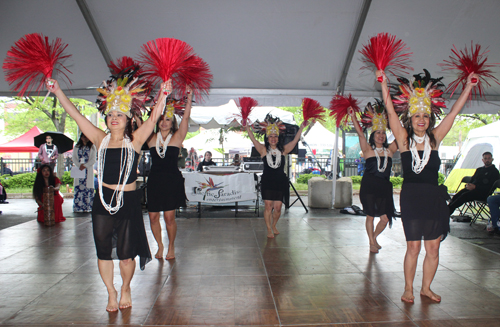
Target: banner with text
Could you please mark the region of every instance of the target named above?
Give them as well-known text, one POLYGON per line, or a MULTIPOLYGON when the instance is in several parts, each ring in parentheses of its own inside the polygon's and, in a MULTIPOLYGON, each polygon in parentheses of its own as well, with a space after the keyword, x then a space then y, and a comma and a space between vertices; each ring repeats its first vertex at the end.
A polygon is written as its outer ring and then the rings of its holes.
POLYGON ((220 203, 239 202, 253 200, 257 199, 256 184, 253 173, 241 173, 229 175, 217 175, 197 173, 184 173, 186 195, 189 201, 196 202, 203 202, 216 204, 220 203))

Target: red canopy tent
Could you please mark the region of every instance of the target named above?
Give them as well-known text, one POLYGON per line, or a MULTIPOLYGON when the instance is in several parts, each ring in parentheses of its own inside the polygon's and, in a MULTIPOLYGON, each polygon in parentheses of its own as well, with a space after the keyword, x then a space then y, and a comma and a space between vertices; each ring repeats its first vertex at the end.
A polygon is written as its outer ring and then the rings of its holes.
POLYGON ((0 145, 0 153, 13 152, 37 152, 39 151, 38 147, 34 146, 34 137, 42 133, 42 132, 36 125, 27 132, 21 136, 11 141, 4 144, 0 145))

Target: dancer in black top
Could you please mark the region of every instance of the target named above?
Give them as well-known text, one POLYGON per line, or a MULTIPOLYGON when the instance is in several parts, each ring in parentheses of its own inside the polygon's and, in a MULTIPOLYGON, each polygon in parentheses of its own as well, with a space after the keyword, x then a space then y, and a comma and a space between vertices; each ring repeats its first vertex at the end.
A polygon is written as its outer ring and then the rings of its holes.
POLYGON ((148 211, 150 219, 151 229, 158 245, 158 250, 154 258, 163 259, 163 247, 160 219, 160 212, 163 211, 169 242, 168 250, 165 260, 175 259, 175 249, 174 245, 177 229, 177 225, 175 219, 175 210, 186 205, 186 200, 184 179, 178 168, 178 161, 179 153, 188 130, 188 123, 191 111, 192 97, 192 90, 188 87, 184 113, 181 123, 177 126, 177 120, 175 116, 175 107, 179 102, 174 100, 168 101, 164 112, 156 126, 156 133, 152 134, 148 141, 152 162, 151 170, 148 178, 147 189, 147 197, 148 211))
POLYGON ((245 127, 251 140, 262 158, 264 165, 264 170, 261 179, 261 195, 265 204, 264 217, 268 233, 267 237, 272 238, 279 233, 276 226, 281 214, 281 209, 284 199, 289 193, 289 181, 284 171, 285 157, 289 152, 293 150, 300 138, 302 131, 307 124, 307 121, 301 125, 293 140, 283 146, 283 139, 280 135, 280 132, 285 129, 284 124, 277 118, 275 118, 268 114, 264 123, 256 124, 254 128, 259 129, 259 133, 265 133, 265 144, 262 144, 256 140, 248 123, 245 127))
MULTIPOLYGON (((98 99, 99 110, 105 114, 105 121, 109 134, 102 131, 81 114, 63 92, 56 81, 52 79, 47 80, 47 89, 56 96, 65 110, 77 123, 80 129, 98 149, 98 171, 99 187, 93 203, 92 216, 93 230, 98 259, 98 266, 101 277, 108 290, 108 302, 106 310, 110 312, 132 307, 130 284, 136 267, 135 257, 140 256, 140 268, 144 269, 145 264, 151 260, 151 256, 144 226, 140 201, 140 195, 136 189, 136 178, 137 162, 142 146, 151 134, 163 108, 166 96, 165 91, 161 93, 149 119, 136 130, 132 132, 132 111, 144 109, 144 103, 148 98, 149 90, 146 83, 137 78, 138 67, 134 66, 112 77, 105 83, 104 87, 97 90, 102 94, 98 99), (113 259, 119 259, 120 272, 123 282, 121 289, 121 297, 118 304, 118 294, 114 287, 113 278, 114 274, 113 259)), ((162 89, 166 89, 166 83, 162 83, 162 89)))
POLYGON ((388 223, 392 226, 392 218, 394 214, 393 187, 390 181, 393 154, 397 151, 397 145, 395 141, 388 145, 386 133, 387 123, 387 118, 383 104, 377 99, 376 105, 368 104, 362 117, 362 122, 365 128, 371 127, 372 131, 368 142, 358 122, 354 111, 351 107, 348 112, 352 120, 355 129, 358 135, 361 149, 366 160, 365 171, 361 182, 360 193, 360 199, 363 206, 363 210, 366 214, 366 221, 365 225, 370 245, 370 252, 378 253, 381 248, 377 241, 377 237, 386 227, 388 223), (375 229, 374 228, 374 217, 381 217, 375 229))
POLYGON ((446 201, 449 197, 445 186, 438 186, 438 172, 440 161, 438 150, 439 145, 451 128, 455 118, 465 104, 472 89, 477 83, 472 83, 471 79, 478 76, 472 73, 468 76, 467 83, 464 90, 452 107, 450 111, 435 128, 436 114, 440 114, 445 101, 440 97, 442 93, 439 88, 445 87, 439 80, 431 78, 429 72, 425 70, 425 77, 418 74, 410 81, 404 78, 398 78, 400 84, 396 89, 405 93, 399 93, 394 96, 396 109, 390 97, 387 79, 383 71, 377 71, 376 76, 382 78, 382 91, 390 125, 401 153, 404 180, 400 197, 403 226, 407 242, 407 249, 404 262, 405 290, 400 300, 410 303, 414 303, 413 285, 422 237, 426 253, 423 265, 423 276, 420 294, 437 302, 441 302, 441 297, 433 292, 430 287, 438 267, 440 242, 444 239, 449 231, 449 212, 446 201), (402 126, 395 110, 401 112, 402 126))

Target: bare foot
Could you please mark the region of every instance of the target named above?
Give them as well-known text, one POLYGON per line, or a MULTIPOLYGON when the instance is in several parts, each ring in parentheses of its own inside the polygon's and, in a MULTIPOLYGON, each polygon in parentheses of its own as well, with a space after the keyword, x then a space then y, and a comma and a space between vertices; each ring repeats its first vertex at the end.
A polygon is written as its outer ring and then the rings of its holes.
POLYGON ((131 307, 132 307, 131 292, 130 286, 125 289, 122 286, 121 292, 121 298, 119 304, 119 308, 121 309, 125 309, 131 307))
POLYGON ((414 303, 414 298, 415 298, 412 291, 407 291, 406 289, 405 291, 401 298, 402 301, 408 303, 414 303))
POLYGON ((172 244, 172 246, 169 246, 167 254, 165 259, 168 260, 176 259, 175 258, 175 248, 172 244))
POLYGON ((383 248, 382 247, 382 246, 379 245, 378 242, 375 241, 375 246, 379 249, 383 248))
POLYGON ((274 232, 273 231, 269 231, 268 229, 268 232, 267 237, 270 238, 274 238, 274 232))
POLYGON ((421 288, 420 295, 422 296, 426 296, 430 298, 432 300, 436 302, 441 302, 441 296, 438 295, 433 292, 429 289, 425 291, 422 289, 421 288))
POLYGON ((160 245, 156 254, 155 253, 155 258, 157 259, 161 259, 163 258, 163 254, 164 246, 162 245, 160 245))
POLYGON ((379 253, 379 252, 378 248, 374 245, 370 245, 370 252, 375 253, 379 253))
POLYGON ((110 294, 108 291, 108 303, 106 309, 106 311, 110 312, 114 312, 118 311, 118 307, 117 296, 118 294, 116 290, 113 290, 110 294))
POLYGON ((274 235, 276 235, 280 234, 280 233, 274 225, 273 227, 273 231, 274 235))

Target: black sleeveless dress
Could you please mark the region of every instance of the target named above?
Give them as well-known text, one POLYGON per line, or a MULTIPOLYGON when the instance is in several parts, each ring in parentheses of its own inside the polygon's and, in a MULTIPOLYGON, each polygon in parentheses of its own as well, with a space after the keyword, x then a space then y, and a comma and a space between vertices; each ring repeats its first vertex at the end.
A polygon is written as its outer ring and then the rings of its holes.
MULTIPOLYGON (((284 202, 285 197, 288 197, 289 193, 289 185, 288 178, 284 172, 285 158, 282 154, 280 166, 275 169, 270 167, 267 162, 266 156, 262 157, 264 167, 263 172, 261 179, 261 195, 263 200, 279 201, 284 202)), ((272 156, 274 164, 276 157, 272 156)))
MULTIPOLYGON (((151 262, 151 255, 145 229, 141 205, 141 195, 139 190, 123 192, 123 206, 116 213, 112 215, 106 210, 101 202, 98 188, 94 199, 92 213, 92 222, 94 238, 98 258, 102 260, 110 260, 117 259, 122 260, 129 259, 133 259, 138 255, 140 258, 140 267, 142 271, 150 260, 151 262)), ((103 174, 103 182, 109 184, 118 184, 118 180, 125 176, 119 176, 121 155, 125 156, 124 160, 126 160, 126 151, 119 148, 108 148, 106 152, 105 163, 103 174)), ((134 151, 133 167, 126 184, 135 182, 137 174, 137 165, 139 155, 134 151)), ((102 189, 104 201, 110 204, 114 190, 103 186, 102 189)), ((116 205, 116 196, 111 203, 112 207, 116 205)))
MULTIPOLYGON (((444 240, 450 230, 449 217, 449 209, 446 202, 449 198, 446 186, 442 185, 438 186, 438 173, 441 162, 438 151, 432 150, 429 160, 427 164, 420 174, 416 174, 412 169, 412 157, 410 151, 402 152, 401 156, 404 180, 400 197, 401 212, 404 231, 407 241, 434 240, 438 238, 444 240)), ((418 151, 420 157, 423 157, 423 151, 418 151)))
POLYGON ((174 210, 182 207, 186 207, 186 199, 184 178, 178 168, 177 164, 180 148, 173 146, 167 146, 167 150, 165 154, 165 158, 160 158, 155 147, 150 147, 150 152, 152 163, 147 185, 147 204, 149 212, 157 212, 174 210))
MULTIPOLYGON (((392 157, 387 157, 388 162, 384 172, 379 172, 377 165, 377 161, 376 157, 371 157, 366 159, 365 173, 363 175, 360 188, 360 198, 365 214, 372 217, 378 217, 386 215, 389 220, 390 227, 392 224, 392 218, 394 215, 393 186, 390 181, 390 177, 392 165, 392 157)), ((382 156, 380 159, 382 168, 385 159, 382 156)))

